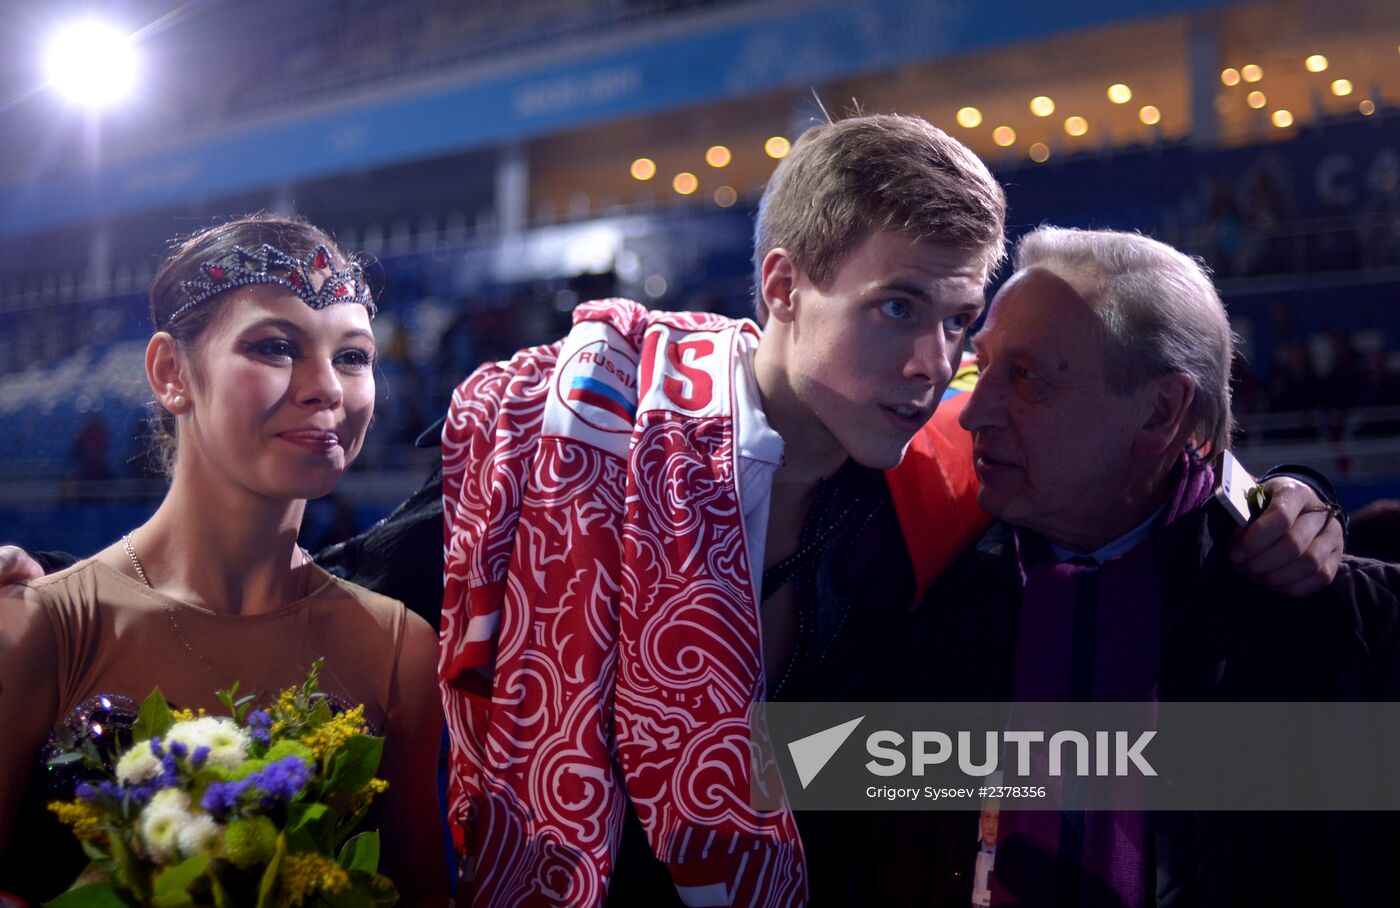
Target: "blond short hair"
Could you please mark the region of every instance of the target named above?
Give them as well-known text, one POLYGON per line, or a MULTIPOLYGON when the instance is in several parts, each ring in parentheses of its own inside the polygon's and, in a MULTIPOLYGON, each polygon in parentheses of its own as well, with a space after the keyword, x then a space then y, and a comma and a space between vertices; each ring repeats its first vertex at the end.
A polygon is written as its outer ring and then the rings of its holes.
MULTIPOLYGON (((761 199, 755 230, 754 261, 756 284, 761 282, 761 264, 771 249, 784 248, 813 283, 825 288, 848 255, 875 232, 890 231, 968 252, 985 251, 989 275, 1004 258, 1005 193, 986 167, 967 147, 919 117, 893 115, 861 115, 808 128, 775 170, 761 199)), ((760 321, 766 320, 767 308, 756 286, 756 309, 760 321)))

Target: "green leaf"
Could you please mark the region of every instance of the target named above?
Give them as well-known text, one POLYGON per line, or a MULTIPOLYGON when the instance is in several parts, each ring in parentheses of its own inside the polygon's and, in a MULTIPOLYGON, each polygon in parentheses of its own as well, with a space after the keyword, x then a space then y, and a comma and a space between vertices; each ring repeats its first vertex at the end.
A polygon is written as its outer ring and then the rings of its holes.
POLYGON ((378 869, 380 857, 380 843, 379 832, 375 830, 358 834, 347 840, 339 852, 338 863, 347 870, 375 873, 378 869))
POLYGON ((62 750, 70 750, 75 748, 77 741, 74 732, 65 724, 60 723, 55 728, 52 734, 55 747, 62 750))
POLYGON ((351 871, 352 885, 358 887, 362 885, 371 895, 375 908, 387 908, 396 904, 399 900, 399 894, 393 882, 388 878, 377 873, 367 874, 361 872, 351 871))
POLYGON ((234 681, 230 687, 217 692, 216 696, 229 712, 230 716, 237 720, 238 717, 235 705, 235 701, 240 685, 238 681, 234 681))
POLYGON ((288 817, 288 830, 300 830, 320 821, 325 817, 329 809, 325 803, 295 803, 289 806, 288 817))
POLYGON ((175 908, 192 902, 189 892, 190 887, 205 873, 210 863, 210 856, 206 853, 196 855, 177 865, 167 868, 157 875, 153 882, 153 903, 160 908, 175 908))
POLYGON ((107 839, 112 858, 118 869, 118 876, 121 882, 127 885, 140 900, 145 898, 146 890, 143 884, 143 876, 138 870, 135 859, 121 832, 109 829, 107 839))
POLYGON ((210 884, 211 892, 215 908, 233 908, 233 905, 223 884, 216 873, 212 869, 207 872, 207 878, 210 884))
POLYGON ((85 841, 80 843, 85 854, 91 861, 77 877, 81 878, 90 872, 95 874, 89 879, 119 879, 119 867, 102 849, 93 843, 85 841))
POLYGON ((319 676, 324 667, 325 661, 324 657, 318 657, 307 671, 307 677, 303 684, 303 693, 307 695, 313 694, 318 690, 319 682, 319 676))
POLYGON ((341 814, 325 840, 329 848, 333 849, 335 845, 343 840, 359 827, 361 822, 369 812, 367 806, 353 812, 341 814))
POLYGON ((1261 485, 1257 485, 1246 491, 1246 496, 1250 509, 1250 514, 1251 518, 1259 515, 1266 509, 1269 497, 1261 485))
POLYGON ((153 737, 163 736, 175 722, 172 712, 160 689, 156 687, 142 704, 132 730, 133 744, 148 740, 153 737))
POLYGON ((57 767, 84 760, 84 755, 76 751, 68 751, 48 760, 46 766, 53 767, 57 767))
POLYGON ((338 893, 322 892, 319 896, 322 903, 333 908, 374 908, 375 904, 372 895, 364 889, 352 886, 338 893))
POLYGON ((107 884, 89 884, 63 893, 54 899, 43 903, 44 908, 132 908, 132 903, 125 899, 107 884))
POLYGON ((307 719, 307 725, 308 729, 314 729, 319 727, 332 719, 332 714, 328 702, 323 698, 318 698, 307 719))
POLYGON ((289 805, 287 817, 287 834, 290 846, 297 850, 307 850, 320 851, 320 843, 328 815, 329 809, 324 803, 309 803, 298 802, 289 805))
POLYGON ((232 705, 233 716, 237 724, 243 725, 249 712, 256 698, 254 694, 249 694, 234 701, 232 705))
POLYGON ((79 746, 83 761, 87 767, 95 770, 104 768, 101 753, 99 752, 95 742, 90 739, 85 739, 79 746))
POLYGON ((287 839, 285 833, 279 833, 272 857, 267 866, 260 881, 256 908, 268 908, 272 900, 272 896, 276 887, 281 864, 287 852, 287 839))
POLYGON ((232 780, 234 774, 229 770, 220 766, 204 766, 195 772, 193 776, 194 787, 198 790, 202 789, 215 782, 224 782, 232 780))
POLYGON ((382 738, 363 735, 352 735, 334 757, 326 786, 327 791, 349 794, 358 791, 373 779, 381 761, 384 743, 382 738))

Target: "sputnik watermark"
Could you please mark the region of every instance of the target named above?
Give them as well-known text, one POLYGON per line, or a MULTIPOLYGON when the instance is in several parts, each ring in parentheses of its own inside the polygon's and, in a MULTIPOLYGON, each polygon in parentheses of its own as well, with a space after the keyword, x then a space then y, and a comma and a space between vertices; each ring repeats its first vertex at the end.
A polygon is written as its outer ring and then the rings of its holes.
POLYGON ((1034 810, 1400 810, 1400 708, 1394 702, 1132 703, 865 703, 764 703, 754 707, 751 742, 753 806, 764 809, 873 810, 979 810, 987 799, 998 799, 1003 807, 1034 810))
POLYGON ((866 740, 866 749, 872 758, 864 766, 877 776, 899 776, 908 770, 915 776, 923 776, 929 767, 949 763, 956 753, 957 768, 967 776, 986 777, 998 772, 1003 743, 1015 746, 1014 775, 1021 777, 1032 777, 1038 760, 1033 759, 1033 745, 1045 745, 1049 776, 1058 777, 1068 774, 1087 777, 1128 776, 1134 771, 1143 776, 1158 776, 1142 752, 1157 733, 1151 730, 1134 733, 1120 730, 1096 730, 1088 734, 1075 730, 1060 730, 1047 737, 1044 731, 983 731, 982 760, 975 762, 974 732, 914 731, 910 737, 909 756, 904 755, 906 736, 896 731, 882 730, 871 733, 866 740), (1067 774, 1065 753, 1069 748, 1072 761, 1067 774))

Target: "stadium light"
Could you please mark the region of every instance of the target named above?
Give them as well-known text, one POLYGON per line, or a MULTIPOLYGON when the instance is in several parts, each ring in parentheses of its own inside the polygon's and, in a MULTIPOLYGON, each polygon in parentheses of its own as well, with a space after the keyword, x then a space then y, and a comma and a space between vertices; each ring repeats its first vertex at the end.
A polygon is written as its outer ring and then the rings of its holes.
POLYGON ((70 24, 59 30, 49 42, 45 55, 45 69, 49 84, 72 103, 94 109, 110 105, 126 97, 135 85, 137 70, 136 54, 129 36, 111 25, 94 20, 85 20, 70 24))

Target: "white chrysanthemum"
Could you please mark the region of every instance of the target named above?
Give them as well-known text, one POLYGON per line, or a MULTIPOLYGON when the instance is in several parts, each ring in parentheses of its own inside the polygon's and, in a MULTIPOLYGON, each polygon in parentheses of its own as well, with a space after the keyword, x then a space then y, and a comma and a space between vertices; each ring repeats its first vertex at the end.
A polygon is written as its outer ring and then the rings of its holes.
POLYGON ((249 743, 247 733, 238 727, 229 718, 203 717, 176 723, 170 728, 165 740, 167 746, 171 743, 178 742, 188 747, 191 754, 200 747, 209 747, 208 764, 232 770, 246 759, 249 743))
POLYGON ((162 770, 162 763, 153 753, 147 741, 141 741, 134 746, 117 762, 116 773, 118 780, 124 784, 131 785, 146 781, 158 775, 162 770))
POLYGON ((186 857, 212 850, 221 839, 223 830, 208 814, 197 813, 179 829, 178 842, 180 853, 186 857))
POLYGON ((181 829, 194 819, 188 810, 189 799, 187 794, 175 789, 165 789, 156 793, 152 799, 141 812, 139 823, 139 833, 147 854, 158 864, 168 863, 177 856, 181 829))

